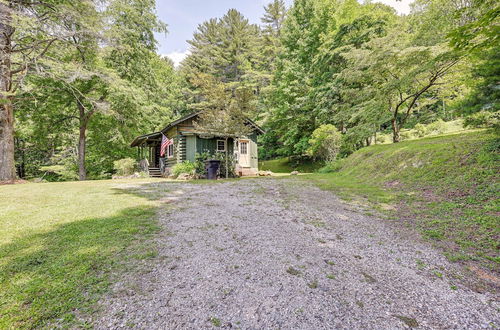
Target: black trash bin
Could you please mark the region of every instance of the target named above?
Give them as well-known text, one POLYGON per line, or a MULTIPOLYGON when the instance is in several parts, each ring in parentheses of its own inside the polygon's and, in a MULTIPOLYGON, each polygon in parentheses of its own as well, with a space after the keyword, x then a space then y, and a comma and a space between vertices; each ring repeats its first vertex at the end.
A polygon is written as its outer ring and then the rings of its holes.
POLYGON ((217 178, 217 174, 220 167, 220 160, 208 160, 204 163, 206 163, 207 177, 207 179, 212 180, 216 180, 217 178))

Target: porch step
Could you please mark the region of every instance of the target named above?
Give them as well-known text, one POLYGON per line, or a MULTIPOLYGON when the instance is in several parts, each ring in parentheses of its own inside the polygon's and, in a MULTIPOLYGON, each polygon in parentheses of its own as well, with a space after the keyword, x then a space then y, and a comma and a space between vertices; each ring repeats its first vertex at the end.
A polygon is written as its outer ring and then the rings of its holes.
POLYGON ((150 167, 149 170, 149 176, 152 177, 156 177, 158 178, 162 177, 162 176, 161 172, 159 168, 154 168, 150 167))

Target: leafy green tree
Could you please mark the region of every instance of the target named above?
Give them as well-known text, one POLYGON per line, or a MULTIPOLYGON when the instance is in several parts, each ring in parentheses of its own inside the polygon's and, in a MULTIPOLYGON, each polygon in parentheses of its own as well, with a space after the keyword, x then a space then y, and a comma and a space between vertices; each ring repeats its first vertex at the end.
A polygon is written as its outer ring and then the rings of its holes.
POLYGON ((57 45, 62 49, 64 45, 79 37, 84 33, 90 33, 94 32, 93 19, 81 14, 94 7, 92 0, 83 0, 75 3, 67 0, 47 0, 39 1, 17 0, 0 0, 0 181, 15 179, 14 144, 14 104, 16 100, 16 93, 25 77, 37 64, 39 60, 57 45))
POLYGON ((310 147, 308 151, 313 157, 321 159, 330 162, 335 160, 340 150, 342 142, 342 136, 335 126, 330 124, 325 124, 327 125, 322 125, 313 131, 311 138, 309 141, 310 147))
POLYGON ((483 0, 471 2, 469 6, 457 9, 455 16, 461 17, 461 24, 449 33, 449 35, 452 46, 470 60, 472 64, 468 79, 467 84, 471 92, 460 106, 462 108, 460 112, 466 114, 484 110, 493 112, 500 109, 500 90, 498 86, 500 79, 500 6, 497 1, 483 0))
POLYGON ((310 97, 312 89, 311 78, 311 67, 313 66, 314 58, 320 47, 323 39, 328 33, 330 26, 334 24, 328 17, 332 9, 325 1, 297 0, 288 12, 281 34, 282 53, 276 64, 277 68, 274 74, 271 94, 265 102, 270 108, 266 127, 279 137, 278 141, 269 140, 267 147, 272 148, 280 144, 278 153, 286 155, 299 154, 304 154, 309 146, 308 141, 310 135, 317 125, 314 110, 314 104, 310 97))
MULTIPOLYGON (((37 121, 38 131, 49 131, 60 136, 74 135, 78 142, 76 155, 80 180, 86 179, 88 174, 87 163, 90 164, 92 177, 100 177, 103 173, 112 171, 114 160, 132 155, 128 143, 137 133, 159 128, 173 113, 172 106, 177 97, 171 83, 174 79, 174 70, 171 63, 160 58, 155 52, 156 42, 153 36, 153 28, 163 32, 164 26, 161 22, 151 22, 154 17, 154 1, 146 0, 112 0, 104 13, 95 9, 86 13, 87 18, 94 17, 93 25, 99 33, 87 34, 74 39, 70 46, 51 54, 51 60, 45 60, 40 65, 43 70, 29 76, 30 85, 24 91, 37 101, 34 106, 29 102, 25 103, 25 109, 32 114, 30 118, 44 116, 49 120, 37 121), (62 126, 60 131, 55 130, 57 126, 62 126)), ((68 155, 67 150, 73 150, 71 139, 64 139, 55 151, 68 155)))
POLYGON ((400 142, 400 129, 406 122, 413 111, 423 105, 419 103, 423 100, 426 93, 436 86, 442 83, 448 73, 459 61, 458 57, 447 49, 446 45, 424 46, 413 46, 408 40, 408 35, 399 31, 395 31, 384 37, 373 39, 365 47, 358 49, 354 48, 347 56, 350 60, 350 66, 342 72, 343 78, 360 86, 355 91, 355 101, 358 112, 365 112, 372 113, 378 109, 389 114, 393 136, 393 142, 400 142))
MULTIPOLYGON (((233 93, 232 88, 228 88, 228 84, 218 81, 212 76, 205 74, 199 74, 192 82, 195 86, 199 88, 203 97, 203 102, 198 105, 200 110, 199 119, 195 124, 195 128, 200 132, 217 136, 223 137, 227 147, 229 138, 238 138, 251 134, 251 128, 247 124, 247 118, 245 115, 253 105, 254 97, 253 92, 243 88, 236 89, 233 93)), ((228 149, 226 146, 225 157, 225 177, 229 178, 229 160, 228 149)))

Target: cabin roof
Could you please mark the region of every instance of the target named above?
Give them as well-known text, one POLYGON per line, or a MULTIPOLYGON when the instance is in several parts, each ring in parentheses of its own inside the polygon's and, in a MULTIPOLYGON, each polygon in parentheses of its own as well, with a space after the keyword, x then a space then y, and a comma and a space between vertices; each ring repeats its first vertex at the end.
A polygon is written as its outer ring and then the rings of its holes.
MULTIPOLYGON (((139 136, 135 138, 131 144, 131 147, 135 147, 140 145, 144 142, 148 140, 155 139, 161 137, 161 135, 167 131, 171 128, 185 121, 195 117, 200 114, 201 111, 198 111, 185 116, 170 123, 161 130, 157 132, 152 133, 139 136)), ((248 123, 254 127, 256 131, 260 134, 264 134, 266 132, 254 122, 248 118, 247 119, 248 123)))

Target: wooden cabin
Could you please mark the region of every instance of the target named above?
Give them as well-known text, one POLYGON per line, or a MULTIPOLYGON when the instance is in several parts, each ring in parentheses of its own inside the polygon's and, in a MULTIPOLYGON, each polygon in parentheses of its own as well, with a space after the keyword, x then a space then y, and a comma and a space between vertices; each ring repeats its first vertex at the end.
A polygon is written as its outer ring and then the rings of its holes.
POLYGON ((236 163, 236 173, 242 176, 256 175, 258 171, 258 158, 257 137, 265 132, 260 127, 249 119, 247 123, 252 129, 251 135, 237 138, 231 138, 226 142, 224 138, 214 135, 206 135, 195 131, 194 122, 197 120, 199 113, 193 113, 170 123, 160 131, 140 136, 134 139, 130 147, 138 147, 138 159, 147 159, 149 166, 149 172, 151 176, 158 177, 168 172, 175 164, 185 161, 190 161, 195 162, 195 154, 207 152, 211 154, 218 152, 225 152, 228 147, 228 153, 235 155, 236 163), (169 139, 174 139, 174 144, 169 146, 164 157, 160 157, 160 147, 163 133, 169 139))

